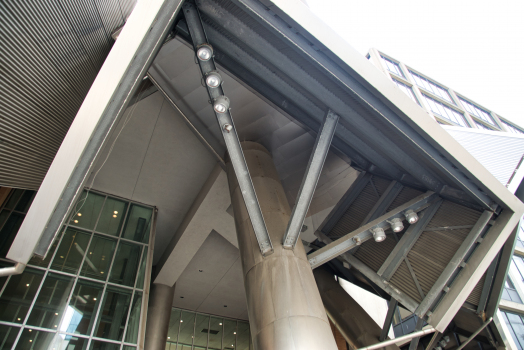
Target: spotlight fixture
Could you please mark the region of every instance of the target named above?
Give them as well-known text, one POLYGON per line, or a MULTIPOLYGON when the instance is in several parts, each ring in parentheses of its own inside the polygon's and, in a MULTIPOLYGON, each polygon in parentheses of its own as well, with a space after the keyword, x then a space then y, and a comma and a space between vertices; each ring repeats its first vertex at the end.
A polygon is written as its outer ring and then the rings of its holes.
POLYGON ((377 242, 381 242, 385 240, 386 239, 386 235, 383 228, 379 227, 373 229, 371 229, 374 239, 377 242))
POLYGON ((114 214, 118 214, 118 211, 114 211, 114 214))
POLYGON ((417 222, 419 218, 417 214, 417 213, 410 209, 405 212, 405 214, 406 220, 410 223, 408 224, 413 224, 417 222))
POLYGON ((218 96, 214 101, 214 110, 218 113, 224 113, 228 111, 230 103, 229 99, 225 96, 218 96))
POLYGON ((404 228, 402 220, 399 218, 394 218, 389 222, 391 226, 391 227, 394 232, 401 232, 404 228))
POLYGON ((210 60, 213 54, 213 49, 211 45, 207 44, 201 44, 197 49, 197 57, 202 61, 206 61, 210 60))
POLYGON ((211 88, 215 88, 219 87, 222 83, 222 78, 218 71, 211 71, 206 75, 206 79, 205 79, 207 86, 211 88))

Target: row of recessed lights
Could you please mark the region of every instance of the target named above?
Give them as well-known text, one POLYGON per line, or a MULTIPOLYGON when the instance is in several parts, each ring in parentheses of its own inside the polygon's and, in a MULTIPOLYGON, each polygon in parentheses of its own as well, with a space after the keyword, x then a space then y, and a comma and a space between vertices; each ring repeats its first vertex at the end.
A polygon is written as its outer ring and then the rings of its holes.
MULTIPOLYGON (((114 211, 112 216, 114 217, 112 218, 117 218, 118 211, 114 211)), ((79 220, 76 219, 72 222, 76 223, 79 223, 79 220)), ((82 216, 82 213, 77 213, 77 216, 80 217, 82 216)))

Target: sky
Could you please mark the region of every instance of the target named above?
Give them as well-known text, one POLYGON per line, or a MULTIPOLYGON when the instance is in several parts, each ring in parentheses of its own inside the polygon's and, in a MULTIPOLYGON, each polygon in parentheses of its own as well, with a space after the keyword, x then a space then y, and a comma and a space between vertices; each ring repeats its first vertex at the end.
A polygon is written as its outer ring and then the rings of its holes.
POLYGON ((444 0, 436 1, 392 0, 307 0, 311 9, 359 52, 364 55, 373 47, 402 62, 498 114, 524 127, 524 1, 444 0))

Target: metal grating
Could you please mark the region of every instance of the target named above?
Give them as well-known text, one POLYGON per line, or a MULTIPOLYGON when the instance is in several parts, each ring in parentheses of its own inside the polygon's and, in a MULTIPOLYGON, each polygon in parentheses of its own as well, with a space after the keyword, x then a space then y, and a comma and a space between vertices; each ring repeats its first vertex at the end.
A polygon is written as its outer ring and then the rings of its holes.
MULTIPOLYGON (((363 262, 368 266, 374 271, 377 272, 384 262, 395 246, 397 242, 389 230, 387 233, 386 238, 383 242, 378 243, 371 239, 364 242, 358 249, 354 254, 354 256, 363 262)), ((396 235, 399 239, 403 236, 398 234, 396 235)))
POLYGON ((136 0, 79 1, 67 0, 54 0, 44 2, 0 1, 0 39, 2 43, 0 54, 0 92, 2 96, 0 103, 0 185, 19 188, 38 189, 75 115, 112 46, 111 33, 125 23, 122 8, 129 14, 136 0))

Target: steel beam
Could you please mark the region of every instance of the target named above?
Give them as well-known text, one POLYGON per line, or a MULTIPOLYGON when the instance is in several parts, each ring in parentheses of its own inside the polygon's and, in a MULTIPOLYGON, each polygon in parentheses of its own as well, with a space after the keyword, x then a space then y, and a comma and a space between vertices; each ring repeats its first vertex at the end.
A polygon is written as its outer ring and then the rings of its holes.
MULTIPOLYGON (((417 349, 420 338, 420 336, 412 338, 412 339, 410 343, 409 350, 415 350, 417 349)), ((417 322, 415 328, 415 332, 417 332, 421 330, 424 324, 424 319, 420 317, 417 320, 417 322)))
POLYGON ((339 239, 314 252, 307 256, 313 269, 362 243, 372 237, 371 229, 380 228, 386 229, 390 226, 388 222, 395 218, 404 218, 404 213, 408 210, 419 211, 423 209, 430 201, 434 200, 437 196, 434 192, 429 191, 425 193, 383 215, 367 224, 359 228, 339 239))
MULTIPOLYGON (((418 303, 410 297, 380 277, 369 267, 352 255, 346 252, 340 257, 367 278, 404 306, 404 307, 412 312, 414 312, 418 306, 418 303)), ((319 231, 318 230, 315 234, 320 241, 328 245, 334 242, 331 239, 319 231)))
MULTIPOLYGON (((462 243, 457 250, 448 264, 444 269, 441 274, 431 288, 426 297, 421 303, 415 313, 420 317, 423 317, 437 299, 444 288, 458 267, 464 260, 468 252, 477 241, 481 234, 493 215, 492 211, 484 211, 462 243)), ((455 288, 454 283, 451 288, 455 288)))
POLYGON ((486 272, 486 275, 484 283, 477 308, 477 313, 481 318, 485 319, 485 311, 489 295, 491 291, 495 277, 495 275, 499 261, 500 253, 499 253, 492 262, 486 272))
POLYGON ((403 188, 402 184, 394 180, 390 183, 388 187, 368 214, 362 222, 361 226, 366 224, 380 216, 387 210, 393 201, 397 196, 403 188))
POLYGON ((318 133, 314 147, 304 176, 300 188, 295 205, 292 211, 290 219, 283 240, 283 247, 286 249, 294 249, 299 236, 316 187, 327 155, 330 147, 333 136, 335 132, 339 117, 331 111, 328 111, 321 128, 318 133))
MULTIPOLYGON (((231 115, 229 109, 224 113, 219 113, 215 111, 216 118, 225 141, 229 156, 241 190, 243 197, 261 252, 265 256, 273 253, 273 248, 254 188, 251 178, 231 115)), ((183 6, 183 11, 195 50, 203 44, 209 44, 197 9, 193 4, 185 3, 183 6)), ((205 81, 205 76, 216 69, 213 59, 205 61, 197 59, 203 76, 205 81)), ((225 94, 219 85, 215 88, 206 87, 212 101, 225 94)))
POLYGON ((437 331, 437 332, 434 333, 430 341, 426 347, 425 350, 433 350, 438 344, 440 340, 443 336, 443 333, 437 331))
POLYGON ((461 350, 472 340, 491 322, 493 318, 491 317, 476 331, 463 343, 457 348, 457 350, 461 350))
POLYGON ((438 306, 428 318, 428 323, 432 324, 436 329, 442 332, 453 318, 465 301, 504 244, 507 239, 520 219, 520 215, 516 214, 509 209, 503 209, 501 213, 497 219, 484 237, 481 243, 477 246, 460 272, 453 282, 449 290, 439 302, 438 306))
POLYGON ((381 334, 379 338, 380 342, 384 341, 387 337, 392 324, 395 312, 398 306, 398 301, 392 297, 389 301, 388 306, 388 311, 383 325, 381 334))
POLYGON ((440 199, 431 204, 432 205, 419 215, 419 220, 408 228, 400 240, 389 255, 378 271, 377 274, 388 280, 391 278, 411 249, 439 208, 443 200, 440 199))

